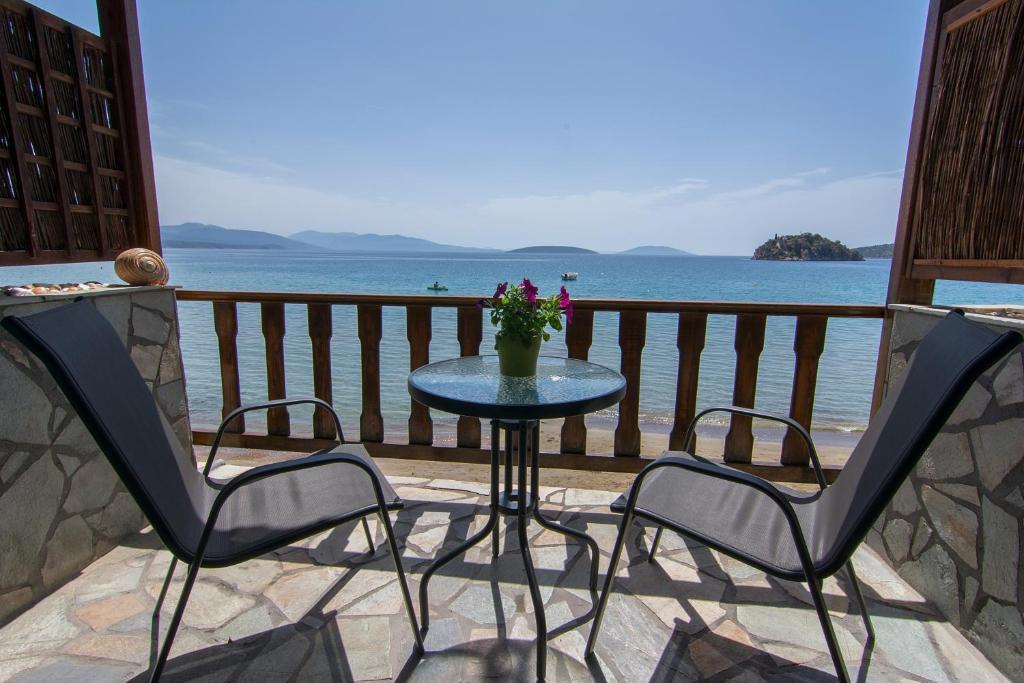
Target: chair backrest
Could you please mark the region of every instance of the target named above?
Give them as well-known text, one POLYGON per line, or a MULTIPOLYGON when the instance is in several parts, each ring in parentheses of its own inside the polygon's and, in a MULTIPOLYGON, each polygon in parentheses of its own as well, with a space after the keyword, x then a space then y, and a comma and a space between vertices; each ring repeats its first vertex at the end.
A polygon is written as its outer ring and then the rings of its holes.
POLYGON ((88 300, 80 301, 23 317, 7 316, 1 324, 42 361, 79 415, 116 472, 169 549, 180 557, 193 554, 208 508, 208 489, 202 477, 169 434, 169 427, 116 331, 88 300))
POLYGON ((888 393, 836 481, 823 493, 815 505, 810 541, 811 551, 821 572, 828 574, 838 570, 854 551, 975 381, 1021 341, 1021 335, 1015 332, 998 333, 983 325, 967 320, 960 311, 952 311, 926 335, 912 355, 902 376, 890 386, 888 393))

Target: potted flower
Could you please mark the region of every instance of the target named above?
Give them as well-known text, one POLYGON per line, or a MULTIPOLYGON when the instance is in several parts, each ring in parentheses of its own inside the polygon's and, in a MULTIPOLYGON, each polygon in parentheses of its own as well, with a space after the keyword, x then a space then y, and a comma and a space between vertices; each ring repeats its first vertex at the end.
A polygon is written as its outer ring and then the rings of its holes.
POLYGON ((501 375, 516 377, 528 377, 536 375, 536 371, 541 342, 550 339, 547 326, 557 331, 562 330, 561 314, 564 310, 568 324, 572 322, 573 308, 568 292, 563 285, 559 294, 544 298, 538 297, 538 288, 525 278, 519 285, 510 285, 506 282, 499 283, 492 298, 479 301, 480 308, 490 308, 491 323, 497 328, 495 348, 498 352, 501 375))

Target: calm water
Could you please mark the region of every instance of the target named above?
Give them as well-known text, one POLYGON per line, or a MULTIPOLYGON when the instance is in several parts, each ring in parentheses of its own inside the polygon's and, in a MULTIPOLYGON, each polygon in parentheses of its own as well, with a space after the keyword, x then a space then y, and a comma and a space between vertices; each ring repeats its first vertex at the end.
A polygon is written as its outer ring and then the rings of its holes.
MULTIPOLYGON (((744 257, 669 257, 592 255, 382 256, 230 250, 167 250, 173 284, 196 289, 318 291, 330 292, 423 294, 436 279, 449 287, 449 295, 490 295, 497 281, 531 278, 545 294, 557 292, 563 271, 579 271, 579 280, 566 284, 574 297, 845 303, 883 303, 889 268, 888 259, 854 263, 754 261, 744 257)), ((821 361, 814 413, 814 429, 838 433, 859 431, 867 418, 881 322, 873 320, 831 320, 821 361)), ((180 306, 182 344, 193 424, 212 424, 219 419, 220 392, 217 350, 210 303, 184 301, 180 306)), ((641 383, 641 417, 646 429, 667 429, 671 423, 677 364, 676 315, 649 314, 641 383)), ((405 384, 409 361, 403 308, 385 308, 381 349, 382 405, 387 431, 404 432, 410 403, 405 384)), ((757 407, 783 412, 788 410, 794 360, 792 349, 795 321, 770 317, 760 364, 757 407)), ((354 308, 334 307, 333 362, 335 402, 351 435, 357 433, 359 408, 359 352, 354 308)), ((697 398, 700 406, 730 402, 735 362, 733 316, 710 316, 697 398)), ((264 353, 257 304, 240 304, 238 343, 243 401, 256 401, 266 396, 264 353)), ((286 369, 289 395, 312 394, 311 359, 304 306, 287 306, 286 369)), ((0 280, 5 284, 94 280, 116 281, 110 264, 83 264, 71 266, 0 268, 0 280)), ((936 287, 938 304, 1024 303, 1024 290, 1015 286, 943 282, 936 287)), ((616 313, 597 313, 590 359, 617 369, 619 360, 616 313)), ((436 309, 433 314, 432 360, 458 356, 454 310, 436 309)), ((565 355, 564 335, 555 334, 542 353, 565 355)), ((308 413, 293 410, 295 434, 307 431, 308 413)), ((615 412, 594 416, 595 425, 608 424, 615 412)), ((453 418, 435 412, 434 419, 441 425, 453 424, 453 418)), ((484 353, 493 338, 485 319, 484 353)))

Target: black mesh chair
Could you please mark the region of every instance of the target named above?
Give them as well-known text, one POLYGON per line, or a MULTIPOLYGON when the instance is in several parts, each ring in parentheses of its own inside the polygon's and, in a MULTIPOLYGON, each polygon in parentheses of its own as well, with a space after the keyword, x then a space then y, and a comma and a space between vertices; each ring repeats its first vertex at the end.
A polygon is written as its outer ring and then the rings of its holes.
POLYGON ((793 428, 805 440, 821 490, 806 495, 774 485, 756 476, 683 452, 667 452, 640 472, 630 490, 611 506, 623 516, 586 650, 588 657, 593 652, 628 529, 635 516, 658 526, 648 559, 652 559, 663 530, 670 529, 779 578, 807 582, 837 674, 842 682, 849 679, 821 591, 822 581, 845 567, 863 616, 870 643, 875 637, 850 557, 974 381, 1022 340, 1017 332, 999 334, 955 311, 947 315, 920 343, 902 376, 895 382, 834 484, 827 487, 811 437, 803 427, 786 417, 735 407, 710 408, 699 413, 690 425, 683 443, 690 444, 697 422, 708 413, 724 411, 779 421, 793 428))
POLYGON ((281 400, 238 408, 223 420, 202 475, 193 466, 147 388, 115 330, 89 301, 81 301, 28 316, 3 318, 2 326, 42 360, 173 557, 154 614, 154 643, 157 639, 158 616, 178 559, 188 565, 185 581, 165 639, 151 670, 151 680, 157 680, 163 670, 199 568, 234 565, 346 522, 361 519, 372 552, 373 546, 365 516, 377 514, 386 533, 419 653, 422 642, 388 512, 402 507, 402 502, 361 445, 346 444, 293 460, 255 467, 227 481, 210 479, 210 469, 226 426, 237 416, 251 410, 309 402, 328 410, 335 420, 339 441, 343 440, 340 419, 329 405, 316 399, 281 400))

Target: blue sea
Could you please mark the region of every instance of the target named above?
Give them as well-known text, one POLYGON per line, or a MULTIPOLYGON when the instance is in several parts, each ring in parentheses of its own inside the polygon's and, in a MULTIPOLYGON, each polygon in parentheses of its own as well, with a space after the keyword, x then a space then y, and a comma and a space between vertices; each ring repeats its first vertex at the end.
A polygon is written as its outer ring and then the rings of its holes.
MULTIPOLYGON (((423 294, 434 280, 445 284, 452 295, 487 296, 499 281, 530 278, 545 295, 559 291, 561 272, 578 271, 578 281, 566 283, 573 297, 692 300, 847 303, 884 303, 890 262, 882 258, 859 262, 770 262, 741 257, 495 254, 418 255, 354 254, 251 250, 169 249, 164 250, 173 284, 192 289, 307 291, 311 292, 423 294)), ((816 391, 813 428, 827 438, 845 443, 863 429, 867 419, 881 325, 879 320, 831 319, 829 323, 816 391)), ((220 419, 220 392, 217 346, 209 302, 180 302, 181 339, 193 425, 213 425, 220 419)), ((641 420, 645 430, 667 431, 671 425, 677 367, 676 315, 649 313, 641 379, 641 420)), ((382 404, 386 431, 398 438, 406 429, 410 401, 405 383, 409 365, 404 308, 385 308, 381 346, 382 404)), ((349 435, 357 434, 360 396, 359 351, 354 307, 335 306, 332 346, 334 397, 349 435)), ((793 343, 795 321, 791 318, 769 318, 757 389, 757 407, 780 412, 788 411, 794 362, 793 343)), ((736 354, 733 349, 734 316, 710 316, 699 384, 698 405, 730 403, 736 354)), ((257 304, 239 304, 238 344, 243 401, 266 398, 265 361, 257 304)), ((312 394, 311 357, 304 306, 288 306, 285 346, 288 395, 312 394)), ((0 283, 86 281, 117 282, 110 263, 0 268, 0 283)), ((1024 304, 1024 289, 1009 285, 939 282, 935 299, 940 304, 1024 304)), ((590 360, 618 368, 617 314, 597 312, 590 360)), ((454 310, 434 309, 430 356, 433 361, 458 355, 454 310)), ((541 353, 565 355, 565 336, 556 333, 541 353)), ((293 409, 293 433, 308 433, 308 412, 293 409)), ((589 418, 594 426, 613 427, 616 413, 610 411, 589 418)), ((454 425, 453 417, 434 412, 435 426, 441 431, 454 425)), ((486 319, 482 352, 487 352, 493 337, 486 319)))

